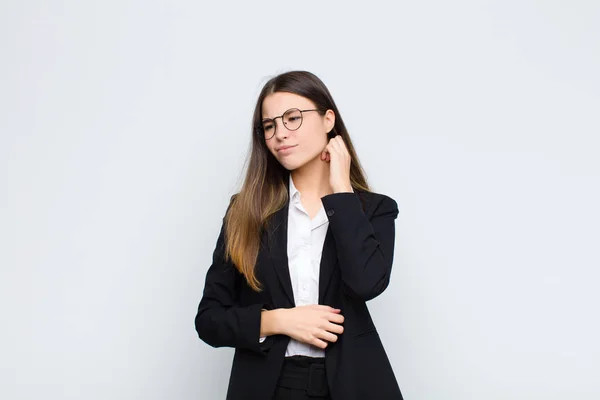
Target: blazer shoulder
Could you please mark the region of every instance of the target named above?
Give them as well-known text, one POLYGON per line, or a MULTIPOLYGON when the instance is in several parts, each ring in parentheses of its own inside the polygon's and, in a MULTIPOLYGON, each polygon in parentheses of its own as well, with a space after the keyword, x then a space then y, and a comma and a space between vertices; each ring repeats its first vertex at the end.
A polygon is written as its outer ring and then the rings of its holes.
POLYGON ((225 212, 224 219, 229 213, 229 212, 234 204, 239 194, 240 193, 234 193, 234 194, 230 196, 230 199, 225 212))
POLYGON ((395 213, 397 215, 399 211, 398 208, 397 201, 390 196, 382 193, 361 191, 357 193, 359 197, 363 203, 365 212, 368 214, 395 213))

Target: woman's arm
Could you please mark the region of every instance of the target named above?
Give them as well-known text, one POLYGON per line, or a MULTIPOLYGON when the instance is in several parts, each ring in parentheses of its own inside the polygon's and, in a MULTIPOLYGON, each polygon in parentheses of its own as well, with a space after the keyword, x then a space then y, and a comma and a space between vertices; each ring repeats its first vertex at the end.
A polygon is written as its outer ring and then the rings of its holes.
POLYGON ((277 309, 273 310, 262 310, 261 317, 260 333, 260 337, 262 338, 278 334, 283 334, 283 330, 281 327, 281 311, 284 309, 277 309))
POLYGON ((388 196, 382 196, 370 219, 363 213, 361 202, 356 193, 336 193, 322 197, 322 202, 329 218, 330 228, 336 243, 340 265, 342 281, 352 295, 367 301, 381 294, 388 286, 390 279, 393 260, 395 239, 395 220, 398 214, 397 202, 388 196))
POLYGON ((281 308, 273 310, 263 310, 262 315, 260 333, 262 337, 280 334, 288 336, 298 341, 304 342, 323 349, 327 347, 329 342, 333 342, 337 341, 338 335, 342 334, 344 330, 343 326, 344 318, 340 313, 341 309, 335 309, 325 305, 312 304, 287 309, 281 308))
POLYGON ((267 348, 259 343, 259 337, 261 329, 261 314, 264 304, 255 304, 243 307, 238 304, 238 293, 241 282, 242 276, 231 262, 225 262, 224 257, 225 249, 224 224, 221 229, 213 255, 213 261, 206 275, 204 291, 195 320, 195 327, 199 337, 206 343, 214 347, 232 347, 249 349, 261 354, 266 354, 267 348))

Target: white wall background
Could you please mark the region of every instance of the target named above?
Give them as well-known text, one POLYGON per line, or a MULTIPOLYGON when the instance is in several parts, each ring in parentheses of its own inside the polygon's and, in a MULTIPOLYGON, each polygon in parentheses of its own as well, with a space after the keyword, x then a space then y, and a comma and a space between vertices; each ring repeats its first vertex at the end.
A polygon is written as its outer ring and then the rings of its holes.
POLYGON ((375 190, 396 198, 400 209, 395 267, 390 288, 369 304, 407 400, 600 399, 600 322, 598 317, 600 266, 600 4, 596 1, 536 1, 314 2, 105 1, 101 2, 4 0, 0 4, 0 389, 1 399, 224 399, 233 350, 209 348, 196 337, 193 321, 225 207, 237 184, 249 141, 251 112, 259 89, 269 76, 291 69, 308 69, 321 77, 331 90, 346 121, 375 190))

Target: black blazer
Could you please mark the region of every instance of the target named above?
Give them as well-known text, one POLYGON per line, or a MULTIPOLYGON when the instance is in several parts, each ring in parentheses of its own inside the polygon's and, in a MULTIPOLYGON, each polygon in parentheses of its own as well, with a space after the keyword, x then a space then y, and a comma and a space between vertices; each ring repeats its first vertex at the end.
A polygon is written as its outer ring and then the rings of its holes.
MULTIPOLYGON (((325 351, 325 363, 332 400, 401 400, 402 396, 391 366, 365 302, 382 293, 388 285, 392 269, 395 235, 395 220, 398 214, 397 203, 388 196, 367 192, 331 194, 321 198, 329 220, 320 266, 319 303, 341 309, 344 319, 344 333, 339 336, 337 342, 329 343, 325 351)), ((261 293, 251 290, 243 277, 231 263, 224 261, 224 228, 222 227, 213 255, 213 261, 207 273, 204 290, 195 320, 195 328, 201 340, 214 347, 235 347, 227 400, 267 400, 272 398, 284 359, 289 337, 284 335, 269 336, 263 343, 259 342, 261 316, 261 309, 294 308, 294 302, 287 257, 287 236, 288 202, 285 207, 278 211, 261 237, 261 245, 255 267, 256 274, 263 287, 261 293)))

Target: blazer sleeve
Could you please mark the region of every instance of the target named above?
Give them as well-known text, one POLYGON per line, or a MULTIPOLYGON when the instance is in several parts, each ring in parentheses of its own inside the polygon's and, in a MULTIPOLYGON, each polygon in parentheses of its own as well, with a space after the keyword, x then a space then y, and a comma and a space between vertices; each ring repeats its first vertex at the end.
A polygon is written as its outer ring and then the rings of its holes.
POLYGON ((212 262, 206 274, 204 290, 195 319, 195 327, 199 338, 212 347, 230 347, 247 349, 263 355, 267 354, 269 341, 263 343, 259 342, 261 319, 261 311, 265 304, 254 304, 247 306, 242 306, 238 303, 239 295, 239 290, 243 277, 231 262, 226 262, 224 258, 225 250, 224 219, 213 255, 212 262))
POLYGON ((398 215, 398 209, 396 201, 387 196, 381 196, 370 218, 363 212, 361 201, 356 193, 336 193, 322 197, 322 202, 328 216, 331 231, 335 241, 339 259, 342 281, 351 294, 365 301, 375 298, 385 290, 389 284, 393 261, 395 238, 395 221, 398 215))

